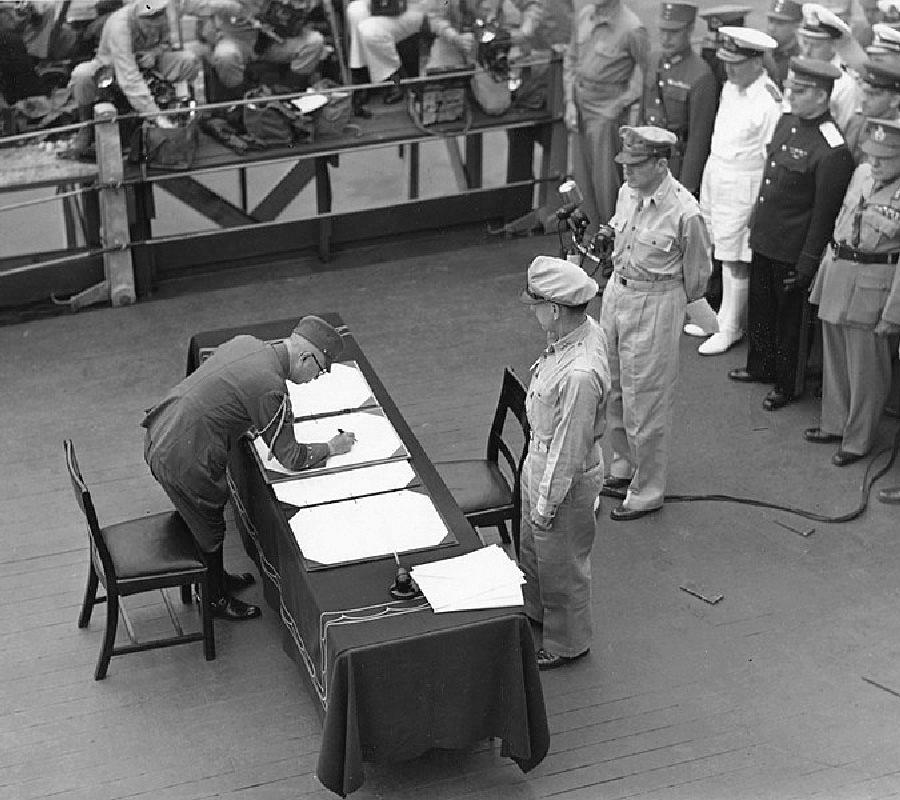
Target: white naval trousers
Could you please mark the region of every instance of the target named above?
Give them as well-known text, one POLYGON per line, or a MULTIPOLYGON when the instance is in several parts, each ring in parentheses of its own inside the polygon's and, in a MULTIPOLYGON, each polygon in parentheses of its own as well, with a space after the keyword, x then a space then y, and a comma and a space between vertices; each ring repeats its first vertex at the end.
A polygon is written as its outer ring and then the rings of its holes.
POLYGON ((396 43, 418 32, 422 26, 424 14, 420 6, 411 2, 404 13, 396 17, 380 16, 372 16, 369 7, 369 0, 353 0, 346 7, 347 22, 350 34, 349 67, 353 69, 368 67, 371 80, 377 83, 384 81, 401 67, 396 43))

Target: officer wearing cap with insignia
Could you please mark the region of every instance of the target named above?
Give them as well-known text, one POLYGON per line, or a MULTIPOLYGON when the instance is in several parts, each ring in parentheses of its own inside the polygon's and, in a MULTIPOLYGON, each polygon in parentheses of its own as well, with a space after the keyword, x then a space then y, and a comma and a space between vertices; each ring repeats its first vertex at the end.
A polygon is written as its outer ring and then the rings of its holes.
POLYGON ((749 243, 753 254, 750 271, 748 313, 749 346, 745 368, 732 369, 728 374, 732 380, 775 384, 762 403, 766 410, 777 410, 793 400, 803 388, 798 373, 805 369, 807 325, 803 319, 807 292, 828 241, 854 166, 852 157, 829 111, 829 92, 841 72, 828 62, 798 57, 792 58, 785 89, 793 111, 782 115, 768 148, 768 159, 751 226, 749 243))
POLYGON ((717 93, 720 93, 727 78, 723 62, 719 60, 716 54, 724 39, 719 33, 720 29, 727 26, 736 27, 744 27, 746 17, 751 11, 750 6, 727 4, 716 6, 700 11, 698 15, 705 20, 708 31, 703 40, 701 48, 701 56, 710 68, 717 82, 717 93))
POLYGON ((774 50, 765 54, 764 65, 769 73, 780 89, 783 89, 784 81, 787 75, 790 59, 799 54, 800 48, 797 36, 797 31, 802 21, 802 5, 794 0, 773 0, 766 14, 767 20, 767 33, 778 43, 774 50))
POLYGON ((868 60, 884 64, 900 67, 900 31, 886 23, 876 23, 873 27, 873 38, 871 44, 865 48, 868 60))
POLYGON ((900 271, 896 268, 900 257, 900 121, 869 119, 863 149, 869 160, 857 167, 849 185, 834 228, 833 239, 822 260, 809 300, 817 305, 823 332, 823 380, 820 424, 803 432, 808 442, 840 445, 831 460, 837 466, 849 465, 863 458, 872 448, 891 383, 891 356, 900 328, 900 271))
POLYGON ((691 40, 697 8, 694 4, 665 2, 660 7, 659 29, 661 50, 651 54, 645 82, 642 107, 642 116, 644 123, 664 128, 676 134, 678 139, 669 168, 674 177, 696 196, 699 192, 703 168, 707 158, 718 96, 716 81, 709 67, 692 49, 691 40))
POLYGON ((712 334, 697 350, 701 355, 715 355, 725 352, 742 338, 746 312, 747 278, 751 255, 748 243, 748 224, 766 160, 766 148, 782 111, 782 95, 763 67, 764 53, 775 49, 776 41, 763 32, 748 28, 725 27, 720 32, 724 34, 723 45, 717 53, 726 66, 728 80, 723 89, 715 122, 710 154, 701 183, 700 204, 713 244, 715 258, 722 262, 722 303, 716 315, 704 300, 688 309, 689 323, 685 327, 686 334, 702 336, 712 334))
POLYGON ((608 488, 628 488, 623 503, 611 511, 612 520, 634 520, 663 507, 675 387, 678 373, 680 331, 687 303, 703 297, 711 270, 709 238, 697 201, 668 171, 668 158, 677 138, 669 131, 650 126, 626 127, 622 129, 622 148, 616 159, 624 166, 625 182, 619 192, 615 216, 609 221, 616 233, 612 259, 614 271, 604 292, 600 320, 607 337, 612 385, 608 409, 609 437, 613 452, 608 488))
POLYGON ((900 115, 900 64, 895 66, 885 62, 870 60, 865 62, 862 74, 862 101, 861 110, 855 113, 851 118, 844 132, 845 138, 856 163, 860 163, 866 158, 861 148, 866 128, 866 122, 868 118, 887 119, 897 119, 900 115))
POLYGON ((197 369, 173 388, 160 402, 148 410, 141 426, 146 427, 144 457, 155 479, 160 484, 187 525, 203 555, 209 571, 210 602, 214 616, 236 622, 260 616, 260 609, 232 596, 254 582, 252 574, 232 575, 225 572, 222 551, 225 533, 224 508, 228 498, 226 471, 231 444, 252 429, 267 443, 271 454, 285 467, 294 471, 324 465, 330 456, 349 452, 356 440, 352 432, 340 433, 326 443, 302 444, 294 440, 293 416, 286 380, 304 384, 330 370, 332 362, 341 356, 343 345, 340 333, 318 316, 302 317, 287 340, 271 344, 246 335, 238 336, 219 346, 197 369))
POLYGON ((541 629, 542 642, 536 656, 540 670, 561 667, 587 654, 592 642, 590 557, 596 530, 595 503, 603 484, 604 467, 601 442, 606 422, 606 402, 610 389, 606 339, 598 323, 586 313, 587 305, 597 294, 599 285, 578 266, 563 259, 539 255, 529 266, 521 300, 531 306, 538 322, 547 335, 547 347, 535 362, 525 404, 531 434, 521 480, 521 532, 519 562, 527 581, 523 590, 526 615, 541 629))
POLYGON ((565 101, 565 125, 573 133, 573 157, 574 176, 584 195, 586 215, 593 226, 610 217, 614 211, 620 176, 613 160, 618 147, 617 130, 633 114, 638 114, 649 53, 649 41, 646 28, 624 0, 596 0, 580 7, 576 13, 570 42, 563 61, 563 80, 565 101))
POLYGON ((801 54, 805 57, 829 62, 841 71, 840 77, 835 81, 831 94, 831 113, 839 127, 843 130, 860 104, 861 94, 857 81, 849 71, 845 61, 838 52, 839 43, 850 40, 850 26, 833 12, 818 4, 807 3, 803 5, 804 20, 798 32, 801 49, 801 54))

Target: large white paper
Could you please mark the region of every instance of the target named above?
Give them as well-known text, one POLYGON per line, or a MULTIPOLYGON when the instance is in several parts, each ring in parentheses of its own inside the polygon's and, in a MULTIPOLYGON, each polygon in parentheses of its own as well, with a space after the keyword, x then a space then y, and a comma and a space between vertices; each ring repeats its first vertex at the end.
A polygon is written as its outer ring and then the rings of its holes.
MULTIPOLYGON (((338 434, 339 429, 356 434, 356 442, 348 453, 329 457, 325 465, 327 469, 357 465, 390 458, 403 449, 402 442, 388 419, 379 410, 377 413, 357 412, 294 423, 294 431, 297 442, 326 442, 338 434)), ((257 437, 253 443, 265 468, 277 472, 290 475, 303 475, 309 471, 298 472, 290 470, 279 463, 275 457, 269 458, 269 449, 262 437, 257 437)))
POLYGON ((329 373, 323 374, 315 380, 300 384, 287 381, 290 400, 295 417, 300 418, 358 408, 375 403, 372 391, 358 367, 354 364, 334 363, 329 373))
POLYGON ((323 564, 334 564, 436 546, 446 538, 448 531, 430 498, 417 492, 405 490, 301 509, 290 518, 290 526, 305 558, 323 564))
POLYGON ((411 570, 412 575, 435 612, 441 612, 522 605, 523 601, 521 586, 525 581, 523 574, 516 564, 496 544, 458 557, 414 566, 411 570))
POLYGON ((372 465, 356 469, 318 475, 276 483, 273 486, 276 497, 280 500, 301 508, 313 505, 382 492, 406 488, 416 477, 415 472, 407 460, 372 465))

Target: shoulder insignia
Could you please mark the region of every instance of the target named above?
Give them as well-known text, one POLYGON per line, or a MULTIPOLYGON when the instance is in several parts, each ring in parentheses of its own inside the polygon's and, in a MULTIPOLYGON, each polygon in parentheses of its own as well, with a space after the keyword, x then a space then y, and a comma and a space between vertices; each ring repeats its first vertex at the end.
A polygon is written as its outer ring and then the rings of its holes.
POLYGON ((764 84, 766 89, 776 103, 780 104, 783 98, 781 93, 775 84, 770 82, 767 82, 764 84))
POLYGON ((844 144, 844 138, 840 131, 833 121, 824 121, 819 126, 820 132, 828 145, 832 148, 834 148, 844 144))

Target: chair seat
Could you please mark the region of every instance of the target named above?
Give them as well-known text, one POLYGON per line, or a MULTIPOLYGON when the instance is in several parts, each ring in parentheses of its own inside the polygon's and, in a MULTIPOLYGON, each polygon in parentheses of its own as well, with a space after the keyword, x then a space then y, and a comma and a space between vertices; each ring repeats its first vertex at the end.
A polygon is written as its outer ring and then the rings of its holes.
POLYGON ((465 515, 513 505, 513 498, 511 489, 496 462, 480 459, 441 462, 434 465, 465 515))
POLYGON ((119 580, 204 569, 194 541, 180 515, 174 512, 164 512, 111 525, 100 530, 109 550, 119 580))

